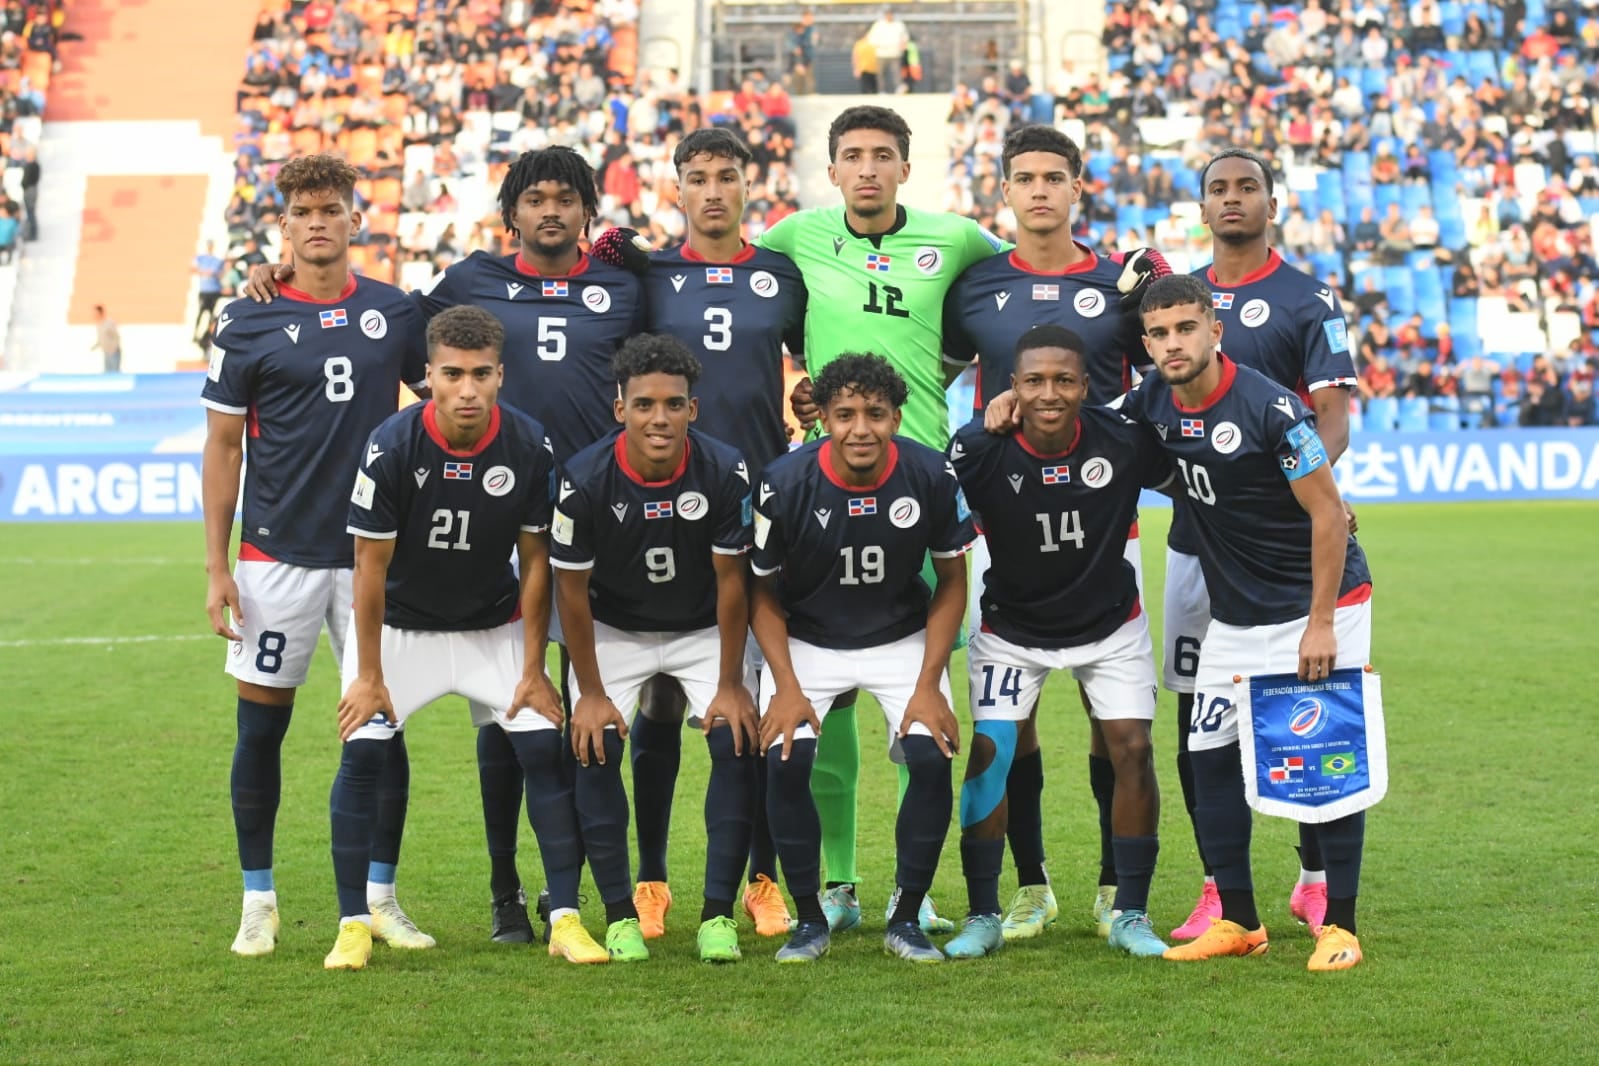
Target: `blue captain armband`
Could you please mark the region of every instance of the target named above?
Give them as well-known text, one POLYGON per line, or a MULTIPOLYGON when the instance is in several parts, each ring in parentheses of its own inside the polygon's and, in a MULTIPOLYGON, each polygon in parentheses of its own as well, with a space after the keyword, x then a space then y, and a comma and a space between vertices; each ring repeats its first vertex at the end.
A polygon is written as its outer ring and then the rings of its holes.
POLYGON ((1328 463, 1328 457, 1324 445, 1315 430, 1304 420, 1289 429, 1285 438, 1287 452, 1278 458, 1286 479, 1294 482, 1328 463))

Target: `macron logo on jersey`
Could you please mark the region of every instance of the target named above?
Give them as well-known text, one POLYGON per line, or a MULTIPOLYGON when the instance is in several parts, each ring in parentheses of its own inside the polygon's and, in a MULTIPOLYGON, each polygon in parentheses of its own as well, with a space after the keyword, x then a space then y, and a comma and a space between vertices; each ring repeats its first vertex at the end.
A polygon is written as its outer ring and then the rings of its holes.
POLYGON ((521 283, 506 282, 507 295, 507 299, 511 300, 515 300, 524 287, 521 283))
POLYGON ((1294 781, 1302 778, 1304 771, 1304 759, 1300 757, 1287 757, 1269 767, 1269 778, 1271 782, 1280 783, 1294 781))
POLYGON ((1235 294, 1230 292, 1217 292, 1213 291, 1212 295, 1213 301, 1213 309, 1220 310, 1229 310, 1232 308, 1235 294))
POLYGON ((568 293, 568 284, 566 280, 543 280, 542 285, 542 297, 566 297, 568 293))
POLYGON ((473 464, 469 462, 448 462, 444 462, 442 477, 446 480, 471 480, 473 475, 473 464))
POLYGON ((1204 422, 1200 419, 1189 419, 1185 418, 1180 420, 1180 435, 1184 438, 1202 438, 1204 434, 1204 422))
POLYGON ((224 311, 217 319, 214 331, 214 335, 218 336, 232 323, 233 319, 224 311))
POLYGON ((1070 482, 1069 466, 1065 465, 1042 467, 1042 480, 1045 485, 1065 484, 1070 482))
POLYGON ((1001 292, 995 294, 995 299, 998 311, 1003 311, 1011 296, 1010 292, 1001 292))
POLYGON ((672 275, 670 279, 675 292, 681 292, 682 288, 686 281, 686 275, 672 275))
POLYGON ((320 324, 322 329, 344 327, 349 323, 345 308, 335 308, 337 309, 324 310, 319 313, 320 324))
POLYGON ((301 328, 299 324, 295 324, 283 327, 285 332, 289 337, 293 343, 297 344, 301 328))
POLYGON ((733 284, 733 273, 730 267, 723 266, 705 268, 705 278, 706 284, 733 284))
POLYGON ((1032 288, 1032 300, 1037 301, 1058 301, 1060 293, 1059 284, 1034 284, 1032 288))
POLYGON ((887 272, 890 270, 891 256, 877 253, 868 253, 865 262, 866 270, 874 272, 887 272))
POLYGON ((646 520, 665 518, 671 518, 673 514, 673 502, 669 501, 647 501, 644 506, 644 516, 646 520))
POLYGON ((848 502, 848 515, 851 517, 876 515, 877 508, 875 496, 871 497, 851 498, 848 502))

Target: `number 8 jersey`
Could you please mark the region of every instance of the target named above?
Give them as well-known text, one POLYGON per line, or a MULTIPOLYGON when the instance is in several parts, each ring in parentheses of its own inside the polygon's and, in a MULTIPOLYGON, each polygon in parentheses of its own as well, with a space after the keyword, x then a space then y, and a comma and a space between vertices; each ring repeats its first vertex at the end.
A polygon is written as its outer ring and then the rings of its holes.
POLYGON ((346 500, 342 489, 360 462, 366 435, 397 410, 400 384, 420 384, 426 374, 425 322, 413 303, 396 287, 353 275, 344 291, 333 301, 318 301, 295 289, 282 287, 280 299, 266 305, 239 298, 220 313, 201 403, 212 410, 246 417, 247 468, 244 475, 242 544, 273 560, 309 568, 352 568, 354 543, 345 532, 346 500))
POLYGON ((890 443, 890 460, 882 477, 874 485, 859 487, 844 485, 832 468, 830 439, 814 442, 779 458, 768 467, 755 494, 755 544, 751 568, 761 577, 781 571, 777 586, 792 638, 824 648, 857 649, 896 641, 925 629, 931 591, 920 575, 925 554, 944 559, 964 554, 976 537, 971 516, 953 470, 941 453, 899 436, 890 443))

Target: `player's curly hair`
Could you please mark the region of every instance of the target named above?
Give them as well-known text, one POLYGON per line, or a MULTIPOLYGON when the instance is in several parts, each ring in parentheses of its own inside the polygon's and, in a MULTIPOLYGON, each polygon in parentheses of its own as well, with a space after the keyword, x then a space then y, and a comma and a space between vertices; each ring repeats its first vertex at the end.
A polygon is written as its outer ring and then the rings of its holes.
POLYGON ((904 119, 895 111, 889 108, 873 105, 858 105, 847 108, 833 120, 828 133, 828 157, 830 161, 836 159, 839 142, 844 134, 859 129, 879 130, 890 134, 895 137, 902 162, 909 159, 911 129, 904 119))
POLYGON ((681 140, 673 153, 673 165, 680 173, 685 164, 697 156, 702 155, 731 160, 738 164, 741 170, 752 159, 752 153, 745 141, 724 127, 706 127, 691 132, 681 140))
POLYGON ((284 205, 288 205, 298 193, 336 192, 346 205, 353 205, 355 186, 361 178, 360 172, 347 161, 329 154, 315 154, 292 159, 278 170, 275 185, 284 205))
POLYGON ((1140 315, 1176 306, 1197 304, 1206 315, 1213 315, 1212 293, 1208 285, 1196 276, 1187 274, 1172 274, 1157 279, 1151 282, 1143 297, 1140 306, 1140 315))
POLYGON ((505 332, 502 324, 493 314, 479 307, 468 305, 457 305, 437 314, 429 323, 425 334, 430 360, 441 346, 461 351, 493 350, 497 356, 503 351, 505 332))
POLYGON ((1209 170, 1220 161, 1232 158, 1241 159, 1254 164, 1261 172, 1268 198, 1274 195, 1274 176, 1270 166, 1259 154, 1244 148, 1232 147, 1223 150, 1208 160, 1200 171, 1199 198, 1204 199, 1209 170))
POLYGON ((825 367, 813 380, 813 401, 824 412, 838 396, 846 390, 862 396, 878 396, 886 400, 895 408, 903 407, 910 393, 904 379, 884 357, 871 353, 843 353, 825 367))
POLYGON ((1035 350, 1048 348, 1061 349, 1076 354, 1080 362, 1084 360, 1085 344, 1080 335, 1069 329, 1055 324, 1041 324, 1028 329, 1018 340, 1015 350, 1015 360, 1018 365, 1023 354, 1035 350))
POLYGON ((628 381, 633 378, 656 373, 684 377, 691 390, 703 372, 702 364, 680 340, 670 335, 644 333, 629 337, 613 356, 612 369, 618 387, 624 390, 628 381))
POLYGON ((578 195, 585 210, 586 220, 592 220, 599 208, 595 174, 587 160, 574 150, 565 146, 551 146, 525 152, 512 164, 499 188, 498 197, 503 223, 509 233, 517 233, 514 222, 517 203, 521 195, 530 187, 545 182, 555 182, 573 189, 578 195))
POLYGON ((1044 152, 1062 156, 1066 160, 1069 173, 1075 178, 1082 177, 1082 155, 1080 147, 1070 137, 1050 126, 1041 124, 1027 124, 1012 129, 1005 137, 1001 155, 1003 176, 1008 180, 1011 175, 1011 164, 1014 157, 1021 154, 1033 152, 1044 152))

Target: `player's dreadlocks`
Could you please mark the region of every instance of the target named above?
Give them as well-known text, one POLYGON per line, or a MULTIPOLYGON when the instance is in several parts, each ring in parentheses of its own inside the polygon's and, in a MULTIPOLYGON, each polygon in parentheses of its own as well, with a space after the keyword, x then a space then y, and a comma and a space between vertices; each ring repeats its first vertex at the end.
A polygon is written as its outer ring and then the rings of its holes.
POLYGON ((706 127, 691 132, 681 140, 673 154, 674 167, 680 171, 691 160, 700 155, 731 160, 743 168, 752 158, 751 150, 743 140, 724 127, 706 127))
POLYGON ((1200 198, 1204 199, 1209 170, 1217 163, 1225 159, 1234 158, 1245 160, 1258 167, 1263 176, 1267 197, 1274 196, 1274 177, 1270 166, 1261 156, 1254 152, 1244 148, 1232 147, 1219 152, 1208 161, 1201 170, 1200 179, 1200 198))
POLYGON ((624 390, 629 379, 652 374, 661 374, 684 377, 691 389, 702 374, 702 365, 687 347, 678 339, 669 334, 636 334, 626 340, 613 357, 612 368, 617 385, 624 390))
POLYGON ((1030 124, 1016 127, 1005 138, 1002 151, 1002 175, 1008 180, 1011 175, 1011 164, 1014 157, 1023 153, 1042 152, 1060 155, 1066 159, 1068 172, 1075 178, 1082 176, 1082 156, 1080 147, 1068 136, 1050 126, 1039 124, 1030 124))
POLYGON ((908 397, 908 388, 904 379, 884 357, 870 353, 843 353, 824 368, 813 381, 813 399, 818 408, 826 410, 834 399, 846 390, 862 396, 878 396, 896 408, 903 407, 908 397))
POLYGON ((577 193, 585 209, 586 224, 597 214, 598 202, 595 173, 586 160, 573 149, 563 146, 553 146, 525 152, 512 165, 501 184, 498 196, 503 222, 508 232, 517 233, 514 221, 518 200, 526 189, 544 182, 555 182, 571 188, 577 193))
POLYGON ((355 186, 361 176, 359 171, 343 159, 327 154, 316 154, 292 159, 279 169, 275 184, 284 206, 288 204, 296 194, 331 191, 337 193, 347 206, 353 204, 355 186))
POLYGON ((1140 307, 1140 314, 1188 304, 1197 304, 1206 315, 1214 314, 1210 287, 1195 276, 1186 274, 1172 274, 1154 280, 1145 292, 1140 307))
POLYGON ((493 314, 481 308, 469 305, 459 305, 445 310, 430 320, 426 332, 426 340, 430 358, 443 346, 462 351, 477 351, 491 349, 497 354, 502 352, 505 334, 503 326, 493 314))

